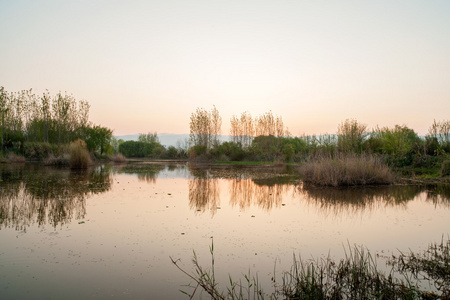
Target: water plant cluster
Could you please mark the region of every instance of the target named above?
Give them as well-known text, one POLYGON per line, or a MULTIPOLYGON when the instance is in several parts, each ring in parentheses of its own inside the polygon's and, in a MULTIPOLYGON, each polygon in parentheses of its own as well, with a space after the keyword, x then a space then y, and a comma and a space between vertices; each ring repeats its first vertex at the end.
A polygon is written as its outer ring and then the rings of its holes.
POLYGON ((330 258, 314 260, 304 260, 294 255, 293 263, 291 269, 283 272, 281 283, 277 282, 274 274, 272 278, 273 285, 272 291, 268 292, 263 290, 258 277, 252 277, 250 273, 243 275, 243 279, 237 281, 232 279, 229 274, 229 283, 220 283, 216 281, 215 272, 214 244, 210 247, 211 259, 211 268, 204 268, 199 264, 197 256, 194 251, 193 261, 193 272, 181 268, 178 260, 170 258, 173 264, 185 274, 192 281, 181 292, 191 298, 205 292, 213 299, 450 299, 450 240, 442 239, 440 243, 431 243, 423 253, 400 253, 389 258, 387 264, 391 268, 389 272, 381 271, 378 266, 376 257, 363 247, 349 245, 345 250, 346 258, 336 261, 330 258), (226 284, 226 289, 220 288, 221 284, 226 284))

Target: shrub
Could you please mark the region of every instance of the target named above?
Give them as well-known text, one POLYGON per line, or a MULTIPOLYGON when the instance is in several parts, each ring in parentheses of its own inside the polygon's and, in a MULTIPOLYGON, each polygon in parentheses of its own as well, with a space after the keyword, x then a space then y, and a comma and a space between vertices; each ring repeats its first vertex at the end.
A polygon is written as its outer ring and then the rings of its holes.
POLYGON ((450 159, 448 159, 446 160, 442 163, 441 173, 441 176, 446 176, 450 175, 450 159))
POLYGON ((89 153, 86 148, 86 143, 80 139, 76 141, 71 143, 69 148, 70 152, 70 161, 69 161, 71 169, 85 169, 91 164, 91 160, 89 154, 89 153))
POLYGON ((343 186, 362 185, 389 184, 393 182, 394 178, 390 169, 378 158, 371 155, 367 155, 341 154, 334 158, 330 156, 322 157, 318 157, 310 161, 305 163, 300 167, 299 171, 303 178, 304 182, 324 186, 343 186))

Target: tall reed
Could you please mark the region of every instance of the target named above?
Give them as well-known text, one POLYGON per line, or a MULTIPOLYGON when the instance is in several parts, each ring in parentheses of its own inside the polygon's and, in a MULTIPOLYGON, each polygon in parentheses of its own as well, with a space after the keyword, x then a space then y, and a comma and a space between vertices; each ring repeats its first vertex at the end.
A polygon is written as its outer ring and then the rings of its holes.
POLYGON ((340 153, 334 157, 330 156, 323 156, 317 157, 305 163, 299 168, 299 172, 302 176, 303 182, 323 186, 344 186, 389 184, 394 181, 394 177, 389 167, 378 158, 372 155, 364 154, 361 155, 340 153))

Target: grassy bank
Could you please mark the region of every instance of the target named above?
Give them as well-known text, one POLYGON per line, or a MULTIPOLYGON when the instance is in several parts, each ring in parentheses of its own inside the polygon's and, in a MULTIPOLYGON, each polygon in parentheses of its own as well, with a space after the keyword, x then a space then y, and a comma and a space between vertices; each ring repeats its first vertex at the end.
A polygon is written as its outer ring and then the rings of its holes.
POLYGON ((423 253, 401 253, 388 259, 388 266, 391 266, 391 271, 387 275, 379 269, 373 255, 365 247, 349 246, 346 250, 346 258, 337 262, 329 258, 320 260, 299 260, 295 258, 289 271, 283 272, 282 283, 278 284, 273 280, 273 292, 265 293, 260 285, 257 277, 253 277, 249 274, 244 276, 243 280, 235 281, 230 278, 225 291, 219 288, 219 283, 215 281, 214 258, 214 246, 210 248, 212 268, 206 269, 199 265, 195 251, 193 259, 194 271, 190 273, 179 266, 179 261, 171 258, 173 264, 191 279, 193 283, 187 285, 188 289, 181 292, 192 298, 203 290, 214 299, 316 299, 450 299, 450 240, 443 240, 439 243, 432 243, 423 253))

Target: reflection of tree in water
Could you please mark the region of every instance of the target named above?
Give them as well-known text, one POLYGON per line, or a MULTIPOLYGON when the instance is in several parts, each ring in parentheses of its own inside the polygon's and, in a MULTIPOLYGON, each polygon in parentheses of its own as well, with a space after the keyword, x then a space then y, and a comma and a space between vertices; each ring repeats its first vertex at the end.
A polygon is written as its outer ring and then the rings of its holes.
POLYGON ((161 171, 165 169, 166 165, 156 164, 141 163, 139 164, 130 164, 119 166, 117 170, 119 174, 128 174, 137 175, 138 179, 145 182, 150 183, 156 183, 156 179, 161 171))
POLYGON ((450 186, 447 184, 442 184, 438 185, 428 185, 423 187, 426 191, 427 197, 427 201, 431 201, 433 202, 435 206, 440 205, 446 205, 448 208, 450 205, 450 186))
POLYGON ((287 191, 293 187, 292 177, 279 176, 279 177, 256 179, 238 179, 240 178, 231 179, 230 188, 230 204, 233 206, 239 205, 240 209, 245 209, 249 207, 253 204, 255 204, 259 207, 264 209, 269 210, 275 207, 278 207, 282 204, 283 196, 287 191))
POLYGON ((220 203, 219 179, 230 183, 230 204, 233 206, 239 205, 240 209, 245 209, 252 205, 256 205, 261 208, 269 210, 282 204, 282 198, 288 189, 292 188, 294 182, 292 176, 286 176, 283 168, 271 168, 263 167, 241 168, 219 167, 210 168, 191 167, 190 171, 194 178, 189 181, 189 190, 190 208, 205 212, 207 208, 214 214, 220 203))
POLYGON ((18 167, 12 167, 0 168, 1 187, 0 192, 0 227, 13 227, 17 230, 26 230, 27 226, 36 223, 40 226, 48 223, 55 227, 69 222, 73 219, 83 219, 86 213, 85 201, 90 195, 104 192, 110 189, 112 181, 111 175, 101 167, 88 171, 74 171, 32 166, 26 166, 18 167))
POLYGON ((198 173, 197 172, 198 177, 189 180, 189 202, 190 208, 199 211, 203 212, 206 210, 208 210, 214 215, 220 205, 220 198, 219 179, 215 178, 212 178, 208 170, 205 169, 198 173))
POLYGON ((250 166, 228 165, 218 165, 210 166, 192 165, 188 165, 189 171, 193 177, 200 177, 205 176, 206 172, 210 178, 230 179, 231 178, 271 179, 279 175, 284 177, 288 173, 292 173, 292 168, 289 166, 250 166))
POLYGON ((304 185, 298 189, 305 195, 307 200, 316 205, 325 211, 330 211, 336 215, 346 212, 358 212, 370 210, 380 206, 396 206, 400 205, 404 206, 410 201, 414 199, 421 193, 426 193, 425 200, 437 204, 450 205, 449 197, 445 196, 444 188, 408 185, 404 186, 390 186, 358 188, 327 188, 313 187, 304 185))

